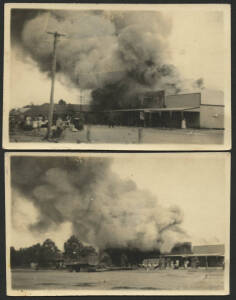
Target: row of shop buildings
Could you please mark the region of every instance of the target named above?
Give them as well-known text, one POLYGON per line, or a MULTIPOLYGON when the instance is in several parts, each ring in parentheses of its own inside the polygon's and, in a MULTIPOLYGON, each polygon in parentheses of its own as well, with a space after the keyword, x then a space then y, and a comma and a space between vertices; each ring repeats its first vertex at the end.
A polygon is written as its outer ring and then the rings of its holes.
MULTIPOLYGON (((117 251, 109 251, 109 249, 104 252, 91 254, 85 257, 80 257, 79 259, 71 260, 66 260, 62 257, 56 257, 48 264, 47 268, 56 269, 67 269, 72 272, 74 271, 78 272, 85 271, 95 271, 103 269, 106 270, 111 269, 115 267, 124 269, 142 267, 151 270, 157 269, 161 270, 168 269, 190 269, 204 268, 206 269, 211 268, 216 269, 214 268, 224 269, 225 263, 225 249, 224 244, 191 246, 191 243, 184 243, 176 246, 169 253, 161 253, 157 249, 156 251, 138 252, 133 249, 117 249, 117 251)), ((38 265, 38 263, 32 262, 29 266, 33 269, 44 268, 38 265)))
MULTIPOLYGON (((97 124, 117 126, 132 126, 153 127, 176 128, 194 128, 217 129, 224 129, 224 95, 222 91, 208 90, 202 90, 197 92, 171 95, 165 95, 165 91, 157 91, 142 93, 139 96, 138 107, 134 107, 118 109, 106 109, 102 110, 88 104, 84 105, 59 103, 54 105, 54 119, 60 118, 65 119, 69 116, 82 119, 84 123, 93 124, 97 124)), ((18 110, 12 110, 10 113, 10 120, 40 117, 46 119, 48 115, 49 104, 29 106, 18 110)))
POLYGON ((177 251, 177 253, 172 253, 174 252, 158 255, 157 257, 147 258, 143 260, 143 266, 147 268, 161 268, 159 269, 171 268, 175 269, 182 268, 224 268, 225 254, 225 249, 224 244, 219 244, 215 245, 202 245, 194 246, 191 248, 186 250, 186 248, 181 251, 177 251))
POLYGON ((113 114, 113 118, 121 120, 119 122, 128 125, 140 125, 146 127, 186 128, 194 128, 217 129, 224 129, 224 95, 222 91, 208 90, 202 90, 198 92, 170 95, 165 95, 165 91, 150 92, 144 93, 140 95, 140 99, 141 105, 137 108, 113 110, 107 111, 108 113, 113 114))

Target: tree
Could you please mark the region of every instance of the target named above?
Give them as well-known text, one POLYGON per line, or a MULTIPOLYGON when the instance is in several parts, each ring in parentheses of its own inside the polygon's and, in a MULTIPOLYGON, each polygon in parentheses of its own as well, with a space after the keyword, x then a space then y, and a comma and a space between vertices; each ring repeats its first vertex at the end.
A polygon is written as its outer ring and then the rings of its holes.
POLYGON ((79 259, 80 256, 84 246, 83 246, 82 242, 79 241, 75 235, 72 235, 64 244, 64 255, 66 258, 73 259, 79 259))
POLYGON ((42 246, 39 243, 27 248, 21 248, 18 250, 17 250, 13 247, 10 248, 10 258, 11 266, 12 268, 17 267, 29 266, 31 262, 35 262, 38 263, 40 259, 41 251, 42 246))
POLYGON ((11 268, 18 266, 19 264, 18 252, 17 249, 16 251, 14 247, 10 247, 10 262, 11 268))
POLYGON ((94 247, 90 246, 84 246, 81 251, 81 256, 86 257, 92 255, 97 254, 97 253, 94 247))
POLYGON ((43 266, 47 266, 54 261, 59 258, 60 254, 60 250, 59 250, 54 242, 50 239, 46 239, 42 245, 40 251, 38 261, 39 265, 43 266))
POLYGON ((59 105, 66 105, 66 101, 62 99, 61 98, 58 102, 59 105))
POLYGON ((25 252, 24 257, 25 255, 26 264, 30 264, 32 262, 38 262, 39 260, 41 249, 42 246, 38 243, 28 248, 24 249, 24 254, 25 252))

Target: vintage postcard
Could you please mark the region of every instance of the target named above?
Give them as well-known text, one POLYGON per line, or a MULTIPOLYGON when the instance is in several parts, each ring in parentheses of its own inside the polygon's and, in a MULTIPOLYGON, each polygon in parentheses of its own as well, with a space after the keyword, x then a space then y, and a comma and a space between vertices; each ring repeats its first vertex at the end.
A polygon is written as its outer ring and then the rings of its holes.
POLYGON ((229 295, 229 244, 230 222, 230 153, 158 153, 152 154, 106 153, 55 153, 7 153, 5 158, 6 168, 6 236, 7 294, 17 296, 46 295, 229 295))
POLYGON ((39 4, 34 3, 22 4, 5 4, 4 51, 4 107, 3 146, 8 149, 70 149, 125 150, 227 150, 231 148, 231 84, 230 5, 226 4, 161 5, 113 4, 39 4))

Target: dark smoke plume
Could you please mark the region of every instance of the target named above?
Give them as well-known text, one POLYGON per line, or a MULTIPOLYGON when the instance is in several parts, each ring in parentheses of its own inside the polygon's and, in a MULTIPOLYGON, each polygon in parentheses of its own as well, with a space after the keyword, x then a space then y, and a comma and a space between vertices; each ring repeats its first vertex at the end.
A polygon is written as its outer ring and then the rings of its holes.
POLYGON ((17 193, 12 193, 13 203, 12 213, 14 216, 14 204, 22 198, 15 195, 20 194, 23 198, 33 203, 38 212, 40 218, 30 225, 30 230, 38 232, 44 232, 65 222, 71 222, 74 233, 82 241, 88 243, 100 249, 111 248, 130 248, 139 249, 143 251, 156 249, 162 251, 170 251, 176 243, 182 241, 186 237, 180 226, 183 217, 182 213, 178 207, 165 208, 160 205, 155 197, 146 190, 139 189, 133 181, 120 179, 110 168, 112 161, 107 158, 80 158, 58 157, 19 157, 11 157, 11 180, 13 188, 17 193))
POLYGON ((51 69, 52 37, 45 32, 56 30, 67 35, 59 40, 57 53, 57 71, 60 79, 66 78, 66 82, 70 81, 75 87, 93 90, 93 96, 94 104, 108 108, 133 107, 138 93, 147 91, 163 89, 174 94, 181 90, 181 82, 179 74, 175 67, 169 64, 169 53, 167 41, 167 37, 171 29, 171 22, 159 12, 125 12, 103 11, 75 11, 57 10, 35 11, 31 10, 27 13, 21 10, 17 10, 12 13, 12 39, 14 43, 37 63, 40 70, 49 74, 51 69), (102 95, 103 105, 101 105, 99 95, 102 95))
POLYGON ((196 88, 200 89, 204 89, 204 79, 202 78, 200 78, 196 80, 193 82, 193 87, 196 88))
POLYGON ((31 20, 40 15, 41 14, 46 12, 46 10, 42 10, 38 9, 37 10, 33 9, 12 9, 11 12, 11 43, 14 45, 18 45, 18 46, 22 44, 22 32, 26 23, 31 20))

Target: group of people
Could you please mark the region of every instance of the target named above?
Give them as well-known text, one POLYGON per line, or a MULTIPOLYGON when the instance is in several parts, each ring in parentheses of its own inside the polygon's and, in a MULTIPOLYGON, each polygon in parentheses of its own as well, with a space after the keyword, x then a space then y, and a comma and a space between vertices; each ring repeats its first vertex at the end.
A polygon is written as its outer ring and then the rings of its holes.
MULTIPOLYGON (((187 258, 182 261, 178 260, 180 259, 161 258, 159 259, 154 260, 156 261, 152 261, 152 259, 145 261, 142 265, 147 271, 155 269, 177 269, 182 268, 187 269, 190 267, 191 263, 189 259, 187 258)), ((198 265, 194 266, 197 267, 197 266, 198 265)))
POLYGON ((32 131, 32 129, 35 133, 39 133, 40 129, 44 127, 44 128, 48 127, 48 119, 45 118, 41 116, 32 117, 30 116, 22 117, 24 116, 13 116, 15 117, 10 117, 10 127, 11 131, 18 130, 20 129, 26 131, 32 131))
POLYGON ((83 129, 83 121, 81 117, 72 117, 67 115, 63 118, 59 116, 54 116, 51 126, 50 134, 48 131, 48 127, 49 123, 48 118, 41 116, 25 116, 15 116, 10 118, 10 129, 12 133, 18 130, 29 131, 35 136, 44 136, 45 139, 58 139, 62 137, 62 134, 67 127, 73 132, 75 132, 83 129))
POLYGON ((56 141, 61 138, 63 133, 66 128, 69 128, 72 132, 76 132, 83 129, 83 122, 80 117, 74 118, 73 118, 70 116, 66 116, 66 117, 64 120, 60 117, 59 117, 54 121, 52 126, 51 129, 51 136, 48 138, 52 138, 55 142, 56 141))
POLYGON ((27 120, 27 117, 26 120, 26 126, 30 127, 28 128, 32 127, 33 130, 35 134, 36 134, 40 135, 41 131, 41 128, 47 128, 48 126, 48 119, 44 118, 39 116, 40 117, 35 117, 31 119, 33 120, 27 120), (28 125, 27 123, 28 121, 28 125))

